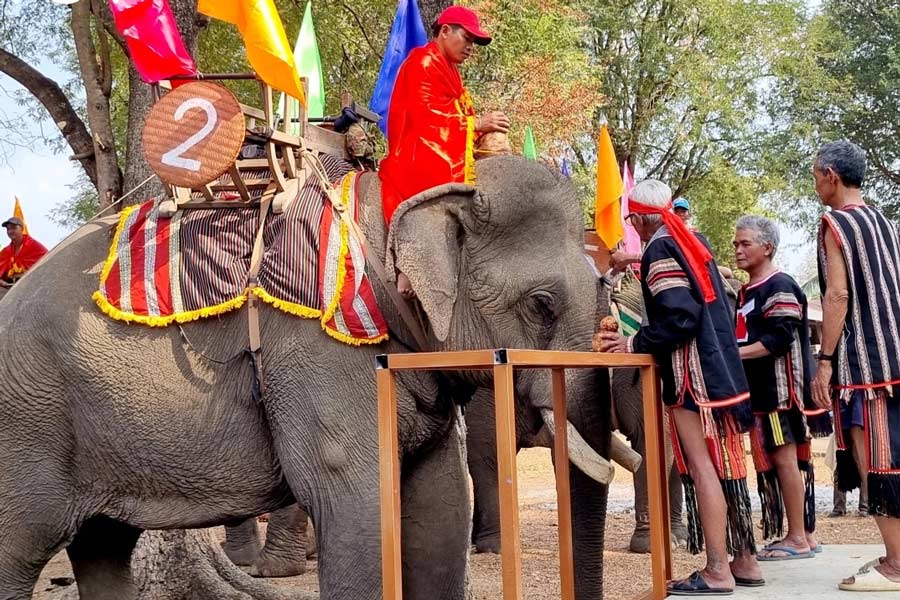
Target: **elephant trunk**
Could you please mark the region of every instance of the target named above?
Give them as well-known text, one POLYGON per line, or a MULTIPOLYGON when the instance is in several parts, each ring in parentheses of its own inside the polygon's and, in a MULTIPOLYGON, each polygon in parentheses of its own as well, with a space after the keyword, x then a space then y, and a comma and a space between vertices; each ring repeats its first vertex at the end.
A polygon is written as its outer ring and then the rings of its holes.
MULTIPOLYGON (((573 526, 573 545, 576 580, 576 600, 595 600, 603 596, 603 561, 604 539, 608 487, 592 479, 579 468, 570 470, 570 480, 573 526)), ((608 369, 595 369, 583 372, 572 389, 573 395, 568 407, 568 420, 582 435, 585 442, 598 453, 605 454, 609 448, 611 432, 609 427, 611 410, 609 394, 608 369)))

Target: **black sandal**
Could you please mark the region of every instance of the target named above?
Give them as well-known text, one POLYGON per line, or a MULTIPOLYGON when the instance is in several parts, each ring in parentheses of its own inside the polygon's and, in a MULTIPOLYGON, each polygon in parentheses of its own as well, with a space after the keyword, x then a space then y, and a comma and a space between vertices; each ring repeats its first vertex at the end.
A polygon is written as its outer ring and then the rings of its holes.
POLYGON ((707 583, 699 571, 694 571, 688 578, 678 581, 670 582, 667 587, 667 591, 669 595, 682 596, 724 596, 733 595, 734 590, 725 588, 711 588, 707 583))
POLYGON ((746 587, 761 587, 765 585, 765 579, 761 579, 745 578, 734 575, 735 582, 737 586, 746 587))

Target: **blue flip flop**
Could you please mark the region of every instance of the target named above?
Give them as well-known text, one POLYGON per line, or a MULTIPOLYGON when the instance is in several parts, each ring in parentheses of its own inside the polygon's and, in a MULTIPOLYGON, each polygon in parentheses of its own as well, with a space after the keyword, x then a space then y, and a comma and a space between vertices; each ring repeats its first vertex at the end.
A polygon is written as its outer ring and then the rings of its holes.
POLYGON ((813 550, 814 554, 818 554, 822 553, 824 546, 822 543, 818 543, 814 549, 813 550))
POLYGON ((785 561, 790 560, 806 559, 815 557, 815 551, 811 550, 806 552, 802 552, 789 547, 778 545, 770 545, 763 548, 763 551, 778 552, 782 552, 786 554, 786 556, 765 556, 757 555, 757 560, 763 562, 785 561))

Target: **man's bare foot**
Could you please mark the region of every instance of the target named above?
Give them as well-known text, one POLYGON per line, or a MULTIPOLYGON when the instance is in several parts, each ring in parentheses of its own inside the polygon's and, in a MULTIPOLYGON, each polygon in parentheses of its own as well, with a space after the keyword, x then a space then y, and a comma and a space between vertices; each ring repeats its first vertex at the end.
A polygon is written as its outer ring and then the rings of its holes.
POLYGON ((734 557, 730 564, 730 569, 732 574, 735 578, 739 578, 743 580, 761 580, 763 576, 761 569, 754 555, 745 552, 734 557))
POLYGON ((412 287, 411 282, 407 276, 402 273, 398 273, 397 278, 397 287, 398 291, 402 297, 408 300, 414 299, 416 296, 415 292, 412 287))
POLYGON ((769 544, 758 552, 759 559, 766 559, 770 560, 777 559, 783 559, 801 555, 809 554, 812 550, 805 537, 799 540, 787 537, 782 540, 773 542, 769 544))
POLYGON ((806 532, 805 535, 807 543, 810 549, 815 552, 819 545, 815 533, 811 532, 806 532))
POLYGON ((874 568, 885 577, 891 581, 900 583, 900 564, 884 559, 874 568))

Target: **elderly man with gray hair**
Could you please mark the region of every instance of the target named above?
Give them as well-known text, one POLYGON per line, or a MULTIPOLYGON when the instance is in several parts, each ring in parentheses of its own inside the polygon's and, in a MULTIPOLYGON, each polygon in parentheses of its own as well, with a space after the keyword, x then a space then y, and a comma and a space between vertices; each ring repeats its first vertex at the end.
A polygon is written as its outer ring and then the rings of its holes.
POLYGON ((833 408, 838 448, 846 449, 845 429, 850 429, 854 446, 866 449, 869 514, 874 517, 886 547, 886 556, 868 562, 855 574, 839 583, 840 590, 900 592, 900 393, 900 237, 896 228, 879 210, 865 203, 861 191, 866 169, 865 151, 845 139, 824 145, 819 151, 812 167, 816 192, 823 204, 831 209, 823 215, 819 235, 819 276, 823 299, 822 340, 817 372, 812 383, 813 399, 822 408, 833 408))
POLYGON ((808 421, 818 436, 830 434, 830 422, 827 411, 816 407, 810 394, 811 362, 806 297, 795 280, 778 269, 773 260, 779 245, 779 234, 776 225, 765 217, 748 215, 738 219, 733 243, 737 267, 748 273, 750 280, 739 290, 736 319, 736 336, 749 386, 755 422, 750 437, 762 509, 763 535, 764 539, 779 538, 758 552, 759 561, 779 561, 814 557, 821 547, 815 539, 815 496, 808 421), (783 518, 786 511, 789 530, 784 537, 783 518))
POLYGON ((688 549, 698 554, 706 543, 707 567, 669 585, 669 595, 725 595, 733 593, 735 585, 756 586, 765 584, 754 556, 755 544, 742 433, 747 432, 752 424, 748 388, 733 331, 733 314, 707 241, 700 234, 693 232, 673 213, 671 189, 662 182, 646 179, 633 189, 629 198, 629 220, 647 246, 641 260, 641 283, 647 322, 629 339, 614 332, 602 332, 600 351, 652 353, 657 357, 663 386, 663 401, 669 409, 675 459, 684 483, 688 522, 688 549), (729 566, 728 553, 735 557, 729 566))

